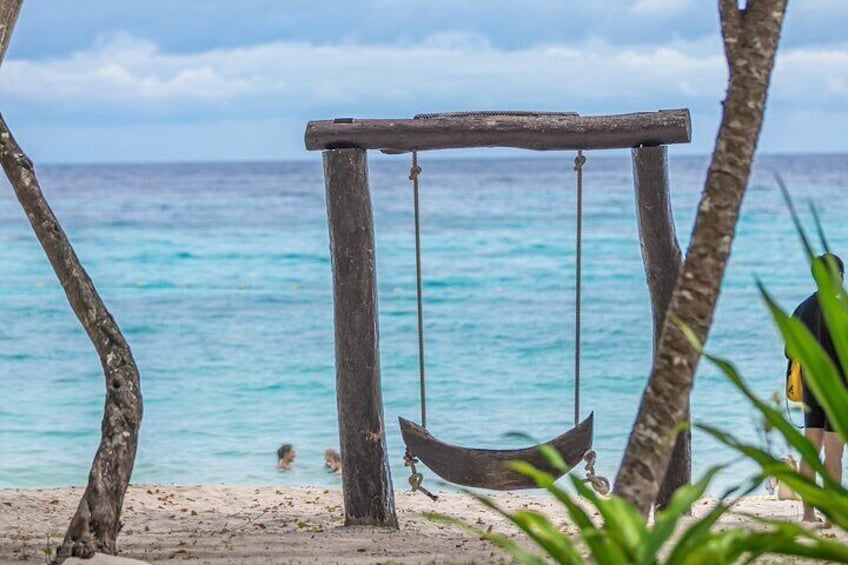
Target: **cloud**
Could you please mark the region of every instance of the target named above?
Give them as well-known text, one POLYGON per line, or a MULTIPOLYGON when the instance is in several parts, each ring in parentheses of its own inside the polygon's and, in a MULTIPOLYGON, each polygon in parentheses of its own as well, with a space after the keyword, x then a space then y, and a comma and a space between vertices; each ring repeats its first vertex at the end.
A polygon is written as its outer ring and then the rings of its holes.
MULTIPOLYGON (((191 123, 194 131, 206 131, 199 125, 219 122, 254 124, 276 120, 291 124, 338 116, 399 117, 433 111, 502 108, 578 111, 583 114, 621 113, 688 106, 702 120, 711 115, 716 124, 728 76, 720 38, 715 35, 692 41, 676 39, 659 46, 616 46, 598 39, 572 43, 546 44, 520 49, 503 49, 476 33, 441 32, 414 43, 384 45, 355 43, 328 45, 289 41, 268 42, 251 46, 186 53, 163 52, 155 43, 120 34, 98 40, 91 48, 62 57, 43 60, 9 59, 0 73, 0 94, 7 117, 19 116, 28 127, 121 126, 125 132, 138 125, 191 123)), ((786 119, 800 111, 841 111, 848 88, 848 45, 836 45, 782 49, 779 53, 769 98, 770 116, 777 116, 773 108, 783 109, 786 119)), ((713 136, 713 126, 695 135, 713 136)), ((302 130, 291 134, 291 139, 302 137, 302 130)))
POLYGON ((600 41, 579 45, 546 45, 520 50, 496 49, 478 34, 437 33, 414 45, 344 45, 326 46, 292 42, 273 42, 249 47, 213 50, 192 54, 163 53, 155 44, 122 36, 97 43, 94 48, 65 57, 43 61, 9 60, 0 76, 0 94, 6 99, 67 106, 111 105, 130 111, 170 104, 224 104, 241 100, 272 99, 305 107, 375 107, 427 100, 436 105, 517 103, 523 99, 546 106, 581 103, 586 100, 619 100, 625 106, 629 98, 644 100, 660 95, 664 104, 677 97, 688 98, 693 92, 685 85, 699 82, 721 87, 723 62, 721 56, 701 57, 675 47, 616 49, 600 41))
MULTIPOLYGON (((329 111, 344 114, 361 111, 388 115, 401 109, 437 110, 458 107, 507 107, 572 108, 581 111, 625 111, 718 102, 725 86, 726 66, 717 36, 694 42, 677 41, 662 46, 619 48, 598 40, 572 45, 543 45, 517 51, 495 48, 477 34, 441 33, 415 45, 317 45, 293 42, 273 42, 247 47, 180 54, 162 52, 154 43, 124 36, 98 41, 92 49, 45 61, 8 60, 0 76, 0 94, 5 100, 33 106, 61 107, 65 112, 103 106, 142 116, 148 111, 175 117, 217 110, 232 116, 253 116, 286 110, 294 113, 329 111)), ((842 103, 848 78, 848 48, 786 49, 779 54, 771 98, 778 101, 797 101, 816 106, 842 103)))
POLYGON ((643 16, 659 16, 665 18, 671 18, 689 10, 692 5, 691 0, 638 0, 630 9, 632 14, 643 16))

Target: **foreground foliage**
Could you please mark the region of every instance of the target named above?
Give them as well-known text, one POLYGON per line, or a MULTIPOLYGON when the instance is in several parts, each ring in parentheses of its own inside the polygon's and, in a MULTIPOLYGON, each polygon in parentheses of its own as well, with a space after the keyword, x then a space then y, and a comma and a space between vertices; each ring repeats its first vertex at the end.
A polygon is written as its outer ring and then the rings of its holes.
MULTIPOLYGON (((552 561, 567 564, 593 563, 606 564, 679 564, 734 563, 744 558, 747 562, 765 554, 782 555, 848 563, 848 545, 825 538, 795 523, 750 516, 750 527, 713 528, 721 517, 732 510, 736 496, 745 496, 772 477, 793 489, 802 498, 812 503, 835 527, 848 532, 848 491, 828 476, 812 443, 787 420, 783 413, 754 394, 731 362, 706 352, 703 356, 716 366, 761 415, 767 431, 780 435, 822 478, 821 486, 762 447, 741 441, 726 431, 704 424, 697 427, 756 464, 760 471, 747 482, 725 494, 707 514, 682 526, 681 520, 703 494, 721 467, 712 468, 698 483, 677 490, 666 510, 657 513, 651 525, 634 506, 618 496, 600 497, 578 478, 570 477, 578 497, 556 486, 554 477, 522 462, 512 463, 515 469, 531 477, 560 502, 579 533, 574 537, 538 512, 526 510, 510 513, 485 496, 472 495, 521 529, 541 552, 532 552, 510 539, 496 533, 484 532, 455 519, 432 516, 467 528, 508 551, 520 562, 534 565, 552 561), (600 516, 598 524, 591 516, 600 516)), ((783 311, 761 284, 757 286, 784 339, 789 355, 803 366, 806 386, 810 387, 843 440, 848 440, 848 394, 839 369, 804 324, 783 311)), ((831 333, 843 374, 848 374, 848 299, 835 266, 815 257, 785 187, 780 184, 813 271, 827 328, 831 333)), ((557 451, 547 448, 545 453, 553 465, 564 470, 565 466, 557 451)), ((829 250, 814 207, 813 214, 823 249, 829 250)), ((681 328, 698 350, 701 346, 690 329, 681 328)))

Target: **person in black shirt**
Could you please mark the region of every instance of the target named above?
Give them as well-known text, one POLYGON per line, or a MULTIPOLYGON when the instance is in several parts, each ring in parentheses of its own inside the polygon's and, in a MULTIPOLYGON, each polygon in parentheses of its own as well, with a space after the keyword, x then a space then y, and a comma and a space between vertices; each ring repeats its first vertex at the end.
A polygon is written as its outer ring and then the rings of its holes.
MULTIPOLYGON (((824 446, 824 466, 827 472, 837 483, 841 483, 844 443, 838 433, 835 433, 824 411, 806 383, 803 389, 803 400, 805 412, 804 420, 805 435, 812 443, 818 453, 824 446)), ((793 317, 800 319, 817 339, 824 350, 831 358, 842 373, 841 365, 830 334, 826 325, 816 292, 804 300, 793 312, 793 317)), ((835 283, 841 289, 844 273, 844 263, 837 255, 826 253, 818 258, 835 267, 839 275, 835 283)), ((803 521, 816 521, 815 510, 813 505, 803 502, 803 521)), ((815 473, 810 465, 801 461, 800 473, 815 480, 815 473)))

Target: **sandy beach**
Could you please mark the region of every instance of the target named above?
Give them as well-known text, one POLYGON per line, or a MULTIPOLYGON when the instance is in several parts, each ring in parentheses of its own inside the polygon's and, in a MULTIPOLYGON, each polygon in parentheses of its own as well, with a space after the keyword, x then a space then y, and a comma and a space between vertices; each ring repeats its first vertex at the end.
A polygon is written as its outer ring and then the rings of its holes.
MULTIPOLYGON (((397 492, 396 497, 400 531, 365 528, 344 528, 340 489, 258 487, 132 485, 127 494, 123 513, 124 527, 118 541, 121 555, 151 563, 207 563, 211 564, 278 563, 488 563, 509 562, 509 557, 497 548, 460 528, 431 521, 421 514, 430 511, 461 518, 473 525, 523 539, 512 526, 470 497, 456 493, 443 493, 436 504, 420 494, 397 492)), ((16 489, 0 490, 0 563, 44 563, 44 549, 57 546, 78 502, 83 488, 69 488, 26 490, 16 489)), ((566 531, 572 529, 562 509, 542 494, 496 493, 493 498, 509 509, 530 508, 547 514, 566 531)), ((754 496, 742 502, 737 511, 770 518, 798 519, 800 508, 797 502, 754 496)), ((737 515, 725 517, 724 524, 744 522, 749 519, 737 515)), ((707 498, 696 505, 696 515, 708 509, 711 501, 707 498)), ((844 537, 844 533, 828 530, 821 535, 844 537)))

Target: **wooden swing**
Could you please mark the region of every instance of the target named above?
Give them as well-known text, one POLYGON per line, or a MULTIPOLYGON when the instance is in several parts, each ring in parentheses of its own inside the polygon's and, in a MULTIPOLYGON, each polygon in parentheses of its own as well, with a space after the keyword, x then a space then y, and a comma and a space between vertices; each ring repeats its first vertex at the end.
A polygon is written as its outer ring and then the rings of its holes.
MULTIPOLYGON (((344 118, 310 121, 305 128, 305 149, 322 151, 333 279, 336 386, 339 433, 344 469, 342 480, 346 525, 377 525, 398 527, 383 415, 380 362, 376 256, 373 214, 368 178, 367 150, 377 149, 390 154, 459 148, 505 147, 541 151, 627 148, 632 151, 640 235, 657 326, 665 309, 660 303, 666 278, 656 272, 673 253, 666 244, 673 231, 668 203, 667 144, 691 141, 690 115, 687 109, 612 115, 582 116, 572 113, 532 112, 470 112, 408 118, 374 119, 344 118)), ((410 433, 406 439, 411 452, 455 482, 498 488, 482 469, 490 462, 502 473, 502 463, 492 450, 466 450, 458 452, 442 448, 424 427, 420 444, 410 433), (451 458, 458 453, 470 456, 460 468, 477 475, 450 476, 451 458), (469 454, 482 455, 475 460, 469 454)), ((529 453, 513 450, 506 458, 529 459, 538 454, 538 446, 532 446, 529 453)), ((414 468, 415 458, 410 456, 413 474, 410 480, 414 490, 423 478, 414 468)), ((578 434, 582 424, 575 419, 575 428, 568 433, 578 434)), ((574 440, 578 461, 583 445, 574 440)), ((568 462, 575 460, 566 448, 562 450, 568 462)), ((591 416, 585 423, 591 430, 591 416)), ((587 468, 591 471, 591 450, 587 468)))
MULTIPOLYGON (((575 378, 574 427, 545 443, 523 448, 503 450, 467 448, 443 442, 429 433, 426 427, 426 390, 423 324, 423 303, 420 230, 419 177, 422 170, 418 163, 417 151, 413 151, 409 178, 413 185, 416 268, 419 373, 421 416, 421 425, 399 417, 400 428, 406 447, 405 464, 411 468, 410 484, 413 490, 419 490, 435 499, 434 495, 422 486, 423 475, 417 472, 415 465, 419 460, 444 480, 465 486, 502 490, 539 488, 535 480, 514 470, 507 464, 511 461, 524 461, 556 477, 561 476, 564 472, 550 463, 540 447, 545 444, 556 450, 570 470, 585 459, 590 476, 589 480, 599 491, 608 492, 610 483, 604 478, 594 476, 595 455, 592 450, 593 428, 593 413, 581 422, 579 418, 580 390, 581 281, 582 275, 582 172, 586 157, 579 150, 573 167, 577 174, 575 332, 574 374, 575 378)), ((425 119, 467 116, 471 113, 418 115, 414 119, 425 119)), ((519 115, 515 112, 505 113, 501 112, 497 115, 519 115)))

